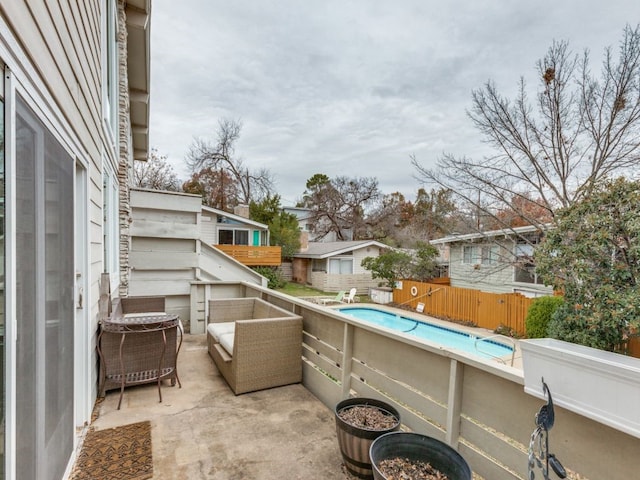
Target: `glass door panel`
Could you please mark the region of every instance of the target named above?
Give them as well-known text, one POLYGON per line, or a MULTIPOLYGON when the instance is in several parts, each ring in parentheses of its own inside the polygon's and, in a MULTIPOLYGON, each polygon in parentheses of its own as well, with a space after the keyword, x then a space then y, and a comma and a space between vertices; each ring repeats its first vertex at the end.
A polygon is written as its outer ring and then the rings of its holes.
POLYGON ((16 108, 16 253, 17 270, 16 283, 17 336, 16 353, 16 399, 17 438, 16 461, 18 479, 55 479, 62 478, 73 448, 73 360, 74 334, 73 288, 74 284, 73 187, 73 161, 60 144, 22 100, 17 97, 16 108))

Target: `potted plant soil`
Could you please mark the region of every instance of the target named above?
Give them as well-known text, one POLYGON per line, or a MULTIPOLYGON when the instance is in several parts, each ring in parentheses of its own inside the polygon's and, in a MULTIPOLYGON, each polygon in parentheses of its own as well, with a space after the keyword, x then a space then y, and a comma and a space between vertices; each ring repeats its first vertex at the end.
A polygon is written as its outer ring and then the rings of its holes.
POLYGON ((445 443, 428 436, 411 432, 391 432, 378 437, 371 445, 370 452, 374 480, 400 479, 409 478, 413 480, 472 480, 471 471, 467 463, 461 455, 450 446, 445 443))
POLYGON ((373 475, 369 452, 372 442, 381 435, 398 430, 400 426, 400 416, 397 410, 389 404, 379 400, 368 398, 350 398, 337 403, 335 410, 336 428, 338 441, 344 464, 349 473, 360 478, 372 479, 373 475))

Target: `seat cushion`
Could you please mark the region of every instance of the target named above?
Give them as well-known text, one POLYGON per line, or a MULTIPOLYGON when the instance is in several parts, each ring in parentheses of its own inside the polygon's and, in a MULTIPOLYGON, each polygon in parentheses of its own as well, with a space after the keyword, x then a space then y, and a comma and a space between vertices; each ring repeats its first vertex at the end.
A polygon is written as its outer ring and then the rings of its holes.
POLYGON ((220 336, 219 343, 227 352, 228 354, 232 356, 233 354, 233 347, 234 343, 235 333, 225 333, 220 336))
POLYGON ((222 322, 220 323, 209 323, 207 327, 207 332, 212 335, 217 342, 220 343, 220 338, 222 335, 235 332, 235 322, 222 322))

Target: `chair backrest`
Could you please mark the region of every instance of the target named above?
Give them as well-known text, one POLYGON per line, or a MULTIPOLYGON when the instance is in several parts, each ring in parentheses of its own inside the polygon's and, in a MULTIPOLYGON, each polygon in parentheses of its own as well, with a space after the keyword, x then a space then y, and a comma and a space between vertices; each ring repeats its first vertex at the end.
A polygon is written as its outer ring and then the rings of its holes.
POLYGON ((348 297, 349 300, 353 300, 357 292, 357 290, 355 287, 350 289, 348 297))
POLYGON ((337 302, 341 302, 344 297, 346 293, 345 291, 339 291, 334 300, 337 302))

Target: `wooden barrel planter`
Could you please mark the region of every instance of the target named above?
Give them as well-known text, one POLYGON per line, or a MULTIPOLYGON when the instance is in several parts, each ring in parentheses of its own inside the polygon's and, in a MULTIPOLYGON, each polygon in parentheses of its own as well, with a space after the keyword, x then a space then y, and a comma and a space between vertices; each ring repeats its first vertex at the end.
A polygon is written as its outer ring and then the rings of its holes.
POLYGON ((417 433, 396 431, 380 436, 371 444, 370 453, 374 480, 385 480, 389 478, 384 474, 385 467, 390 469, 395 468, 393 478, 413 478, 401 476, 400 472, 405 468, 410 472, 411 468, 418 469, 427 465, 445 475, 448 480, 471 480, 472 476, 470 468, 464 458, 454 449, 445 443, 431 437, 417 433), (390 463, 381 463, 385 461, 390 463))
POLYGON ((398 430, 400 426, 400 416, 397 410, 387 403, 376 399, 364 398, 352 398, 341 401, 337 404, 335 409, 336 429, 339 446, 346 469, 353 475, 365 479, 373 479, 372 467, 369 452, 372 442, 381 435, 398 430), (343 419, 353 407, 365 407, 374 409, 376 413, 380 413, 387 417, 391 417, 389 423, 393 424, 384 428, 374 425, 360 426, 343 419))

